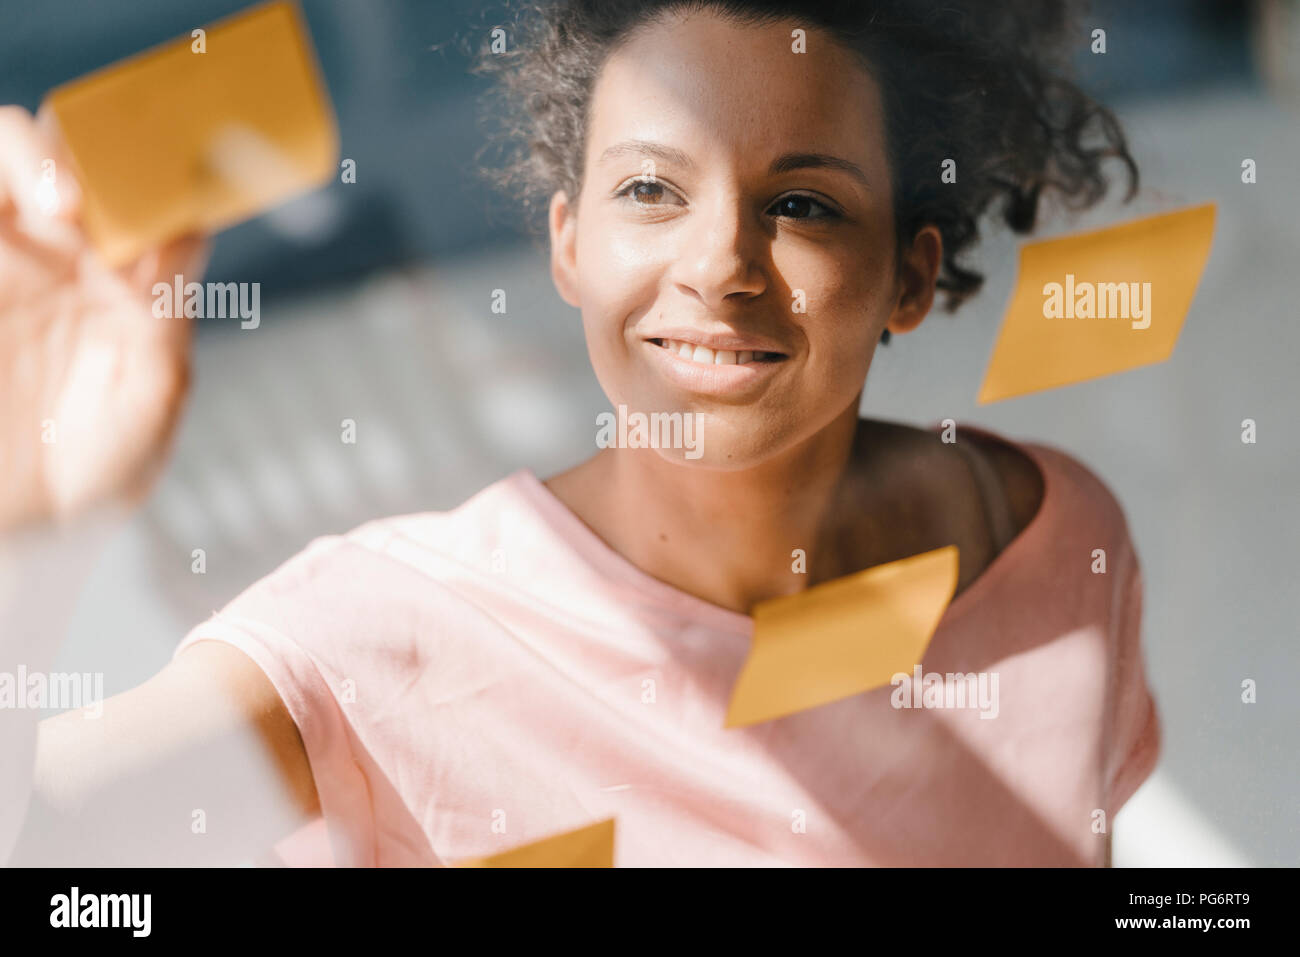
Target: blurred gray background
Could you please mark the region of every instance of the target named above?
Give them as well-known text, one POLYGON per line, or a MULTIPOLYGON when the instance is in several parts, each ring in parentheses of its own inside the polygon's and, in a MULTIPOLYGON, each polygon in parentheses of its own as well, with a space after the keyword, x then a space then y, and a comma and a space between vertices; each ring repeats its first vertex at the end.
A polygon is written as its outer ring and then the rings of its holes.
MULTIPOLYGON (((474 174, 479 84, 449 39, 486 32, 501 19, 495 6, 457 2, 307 0, 303 3, 339 118, 342 156, 357 160, 357 184, 336 184, 219 236, 207 279, 262 282, 262 326, 243 332, 233 320, 200 321, 195 387, 169 469, 149 503, 110 545, 82 593, 58 669, 104 672, 106 695, 128 689, 157 671, 187 630, 318 535, 341 531, 379 515, 447 508, 519 466, 545 477, 592 453, 595 414, 607 406, 588 365, 579 319, 552 287, 544 254, 524 238, 508 204, 490 196, 474 174), (492 289, 507 289, 508 314, 490 312, 492 289), (339 442, 344 418, 357 422, 357 444, 339 442), (207 573, 190 573, 194 548, 206 550, 207 573)), ((1108 30, 1108 54, 1078 57, 1085 87, 1117 108, 1143 173, 1143 191, 1127 208, 1113 200, 1078 219, 1049 214, 1039 237, 1213 200, 1219 205, 1217 230, 1208 267, 1172 359, 1156 366, 987 406, 973 401, 1013 284, 1017 239, 991 228, 971 260, 989 276, 984 291, 953 317, 937 312, 917 331, 877 351, 863 412, 923 426, 947 416, 1067 450, 1100 474, 1123 503, 1145 571, 1145 659, 1165 729, 1160 766, 1115 822, 1116 865, 1294 865, 1299 862, 1297 729, 1300 725, 1298 564, 1300 460, 1294 363, 1300 349, 1293 280, 1300 243, 1300 3, 1116 2, 1094 3, 1090 23, 1108 30), (1243 418, 1258 422, 1258 444, 1239 441, 1243 418), (1257 160, 1258 184, 1241 184, 1240 163, 1257 160), (1240 703, 1245 678, 1258 682, 1258 704, 1240 703)), ((47 2, 0 11, 0 100, 34 108, 49 87, 248 5, 239 1, 47 2)))

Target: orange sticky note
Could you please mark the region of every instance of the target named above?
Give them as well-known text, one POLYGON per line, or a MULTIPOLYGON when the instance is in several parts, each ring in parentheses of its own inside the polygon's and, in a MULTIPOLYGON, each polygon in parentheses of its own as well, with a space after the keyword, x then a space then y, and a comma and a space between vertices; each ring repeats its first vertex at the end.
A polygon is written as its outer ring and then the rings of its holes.
POLYGON ((1216 211, 1214 203, 1145 218, 1113 227, 1024 245, 1020 253, 1018 280, 977 399, 980 404, 1084 381, 1162 361, 1171 356, 1209 256, 1216 211))
POLYGON ((83 188, 85 229, 103 258, 113 266, 129 262, 150 247, 190 231, 213 232, 250 217, 333 176, 338 162, 338 137, 334 116, 301 15, 294 4, 280 0, 249 10, 55 88, 46 98, 83 188))
POLYGON ((920 660, 956 589, 958 574, 958 548, 950 545, 815 586, 802 593, 758 603, 753 612, 755 623, 751 650, 733 689, 724 727, 745 726, 801 711, 885 685, 899 672, 911 673, 920 660))
POLYGON ((487 867, 498 868, 531 867, 542 868, 613 867, 614 853, 614 819, 610 818, 592 825, 563 833, 494 855, 457 862, 456 867, 487 867))

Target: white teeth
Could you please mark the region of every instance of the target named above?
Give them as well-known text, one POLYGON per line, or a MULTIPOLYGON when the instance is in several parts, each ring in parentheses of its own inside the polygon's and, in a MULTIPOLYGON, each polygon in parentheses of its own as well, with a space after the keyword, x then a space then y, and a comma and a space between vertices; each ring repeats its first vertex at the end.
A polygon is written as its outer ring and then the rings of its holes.
POLYGON ((755 361, 755 356, 765 356, 769 353, 752 350, 742 351, 716 350, 690 343, 674 340, 660 339, 659 343, 661 347, 683 358, 699 364, 712 365, 746 364, 755 361))

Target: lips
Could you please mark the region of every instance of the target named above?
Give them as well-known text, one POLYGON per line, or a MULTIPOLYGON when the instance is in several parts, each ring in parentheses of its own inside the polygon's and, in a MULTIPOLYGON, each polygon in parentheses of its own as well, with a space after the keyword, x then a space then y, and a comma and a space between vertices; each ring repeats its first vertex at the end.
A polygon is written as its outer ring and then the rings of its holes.
POLYGON ((721 365, 745 365, 756 362, 778 362, 786 358, 785 354, 771 350, 749 349, 734 349, 716 348, 682 339, 664 338, 650 338, 650 343, 682 359, 704 366, 721 365))
POLYGON ((754 401, 786 366, 789 354, 772 349, 773 343, 755 338, 726 335, 710 336, 690 330, 674 330, 661 336, 644 338, 642 346, 654 367, 673 385, 688 392, 739 402, 754 401))

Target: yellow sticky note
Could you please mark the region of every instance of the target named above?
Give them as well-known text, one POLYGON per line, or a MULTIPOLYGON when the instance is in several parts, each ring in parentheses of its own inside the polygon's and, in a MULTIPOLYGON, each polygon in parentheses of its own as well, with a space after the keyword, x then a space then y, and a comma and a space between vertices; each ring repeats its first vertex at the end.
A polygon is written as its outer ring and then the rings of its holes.
POLYGON ((538 868, 614 867, 614 819, 610 818, 592 825, 563 833, 490 856, 459 861, 456 867, 497 868, 533 867, 538 868))
POLYGON ((956 589, 958 574, 958 548, 950 545, 815 586, 805 592, 760 603, 752 611, 755 622, 751 650, 733 689, 724 727, 745 726, 794 713, 886 685, 899 672, 911 673, 920 660, 956 589))
POLYGON ((1216 211, 1214 203, 1149 217, 1108 228, 1024 245, 1020 254, 1018 280, 977 399, 980 404, 1084 381, 1162 361, 1171 356, 1209 256, 1216 211))
POLYGON ((336 122, 301 15, 295 4, 279 0, 243 12, 53 89, 46 98, 84 190, 84 226, 102 257, 113 266, 129 262, 150 247, 190 231, 213 232, 250 217, 333 176, 339 159, 336 122))

